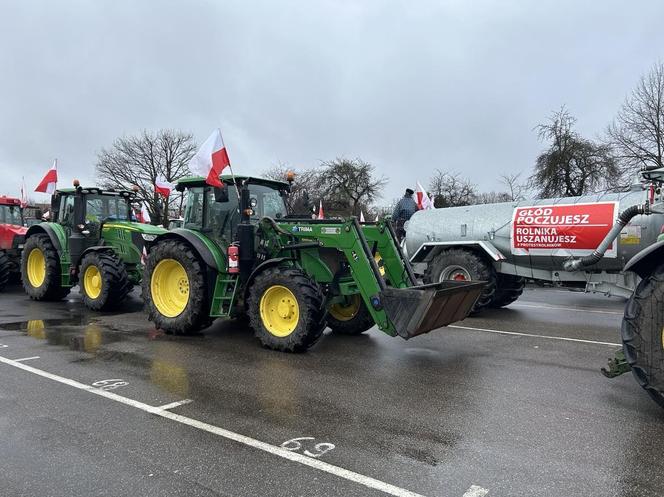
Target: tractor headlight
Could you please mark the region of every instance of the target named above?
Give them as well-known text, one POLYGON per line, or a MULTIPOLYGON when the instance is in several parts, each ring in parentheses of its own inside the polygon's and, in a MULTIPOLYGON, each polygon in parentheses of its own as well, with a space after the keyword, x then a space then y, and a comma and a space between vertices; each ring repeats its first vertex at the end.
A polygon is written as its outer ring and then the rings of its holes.
POLYGON ((146 241, 150 242, 155 240, 157 236, 157 235, 152 234, 148 234, 142 233, 141 235, 144 241, 146 241))

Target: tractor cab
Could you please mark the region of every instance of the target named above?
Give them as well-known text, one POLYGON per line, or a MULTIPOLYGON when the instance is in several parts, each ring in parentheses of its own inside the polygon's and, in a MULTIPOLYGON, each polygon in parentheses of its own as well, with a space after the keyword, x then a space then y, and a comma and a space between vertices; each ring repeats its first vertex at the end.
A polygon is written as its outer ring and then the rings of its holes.
POLYGON ((20 252, 23 246, 25 235, 27 230, 24 226, 23 214, 20 200, 16 198, 12 198, 4 196, 0 196, 0 291, 4 288, 11 278, 12 278, 19 272, 19 266, 20 252))

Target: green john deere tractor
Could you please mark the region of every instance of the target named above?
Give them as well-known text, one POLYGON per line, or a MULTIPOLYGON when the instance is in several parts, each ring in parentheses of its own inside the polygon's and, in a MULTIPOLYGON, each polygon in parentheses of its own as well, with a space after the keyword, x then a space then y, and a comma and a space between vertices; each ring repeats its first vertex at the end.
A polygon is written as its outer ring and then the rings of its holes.
POLYGON ((50 222, 44 222, 31 226, 27 232, 21 260, 21 276, 25 291, 34 300, 60 300, 70 292, 72 286, 79 284, 84 303, 89 308, 95 310, 108 310, 121 305, 134 285, 140 284, 142 276, 142 258, 145 246, 166 230, 153 226, 134 222, 131 205, 136 192, 103 190, 99 188, 83 188, 75 181, 75 188, 57 190, 51 200, 50 222))
POLYGON ((177 186, 178 191, 188 190, 183 227, 161 235, 149 247, 143 291, 150 319, 167 333, 189 334, 208 326, 214 318, 247 316, 257 337, 265 347, 282 351, 304 351, 318 340, 327 325, 338 334, 360 334, 375 325, 389 335, 407 339, 465 318, 481 292, 484 283, 447 281, 430 285, 418 285, 408 262, 403 256, 390 222, 360 223, 355 217, 348 220, 313 220, 309 217, 288 215, 285 199, 290 192, 290 183, 247 177, 221 176, 222 187, 211 187, 200 177, 181 180, 177 186))

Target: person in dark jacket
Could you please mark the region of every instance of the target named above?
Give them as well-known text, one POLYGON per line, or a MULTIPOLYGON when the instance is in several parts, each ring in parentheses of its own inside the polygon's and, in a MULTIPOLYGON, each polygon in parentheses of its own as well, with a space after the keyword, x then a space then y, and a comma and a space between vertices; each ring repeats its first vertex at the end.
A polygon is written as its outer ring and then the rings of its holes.
POLYGON ((405 232, 404 225, 418 209, 417 203, 413 198, 414 191, 407 187, 404 197, 400 199, 394 209, 392 216, 392 220, 395 226, 397 236, 401 241, 405 236, 405 232))

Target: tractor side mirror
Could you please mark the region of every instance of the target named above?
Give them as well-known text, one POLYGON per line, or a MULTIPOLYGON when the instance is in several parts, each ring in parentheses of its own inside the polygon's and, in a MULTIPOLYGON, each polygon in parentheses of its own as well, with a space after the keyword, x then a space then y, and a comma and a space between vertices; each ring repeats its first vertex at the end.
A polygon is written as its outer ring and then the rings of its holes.
POLYGON ((223 203, 228 202, 229 202, 229 199, 228 188, 225 186, 221 187, 214 187, 214 192, 215 202, 223 203))

